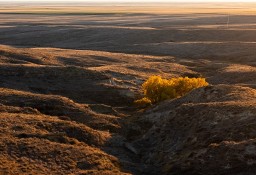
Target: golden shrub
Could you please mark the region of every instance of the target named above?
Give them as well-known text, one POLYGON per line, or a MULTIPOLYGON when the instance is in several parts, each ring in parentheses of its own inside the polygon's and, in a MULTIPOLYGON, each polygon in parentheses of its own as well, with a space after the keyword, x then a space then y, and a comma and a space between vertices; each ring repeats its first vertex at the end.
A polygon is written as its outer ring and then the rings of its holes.
POLYGON ((135 105, 141 107, 146 107, 151 105, 151 100, 146 97, 142 97, 144 98, 134 101, 134 103, 135 105))
POLYGON ((207 86, 208 84, 205 79, 206 78, 192 78, 184 77, 172 78, 168 80, 164 79, 159 76, 151 76, 147 81, 143 83, 142 87, 143 91, 145 97, 142 99, 147 98, 152 103, 156 103, 167 99, 171 99, 183 96, 192 90, 200 87, 207 86))

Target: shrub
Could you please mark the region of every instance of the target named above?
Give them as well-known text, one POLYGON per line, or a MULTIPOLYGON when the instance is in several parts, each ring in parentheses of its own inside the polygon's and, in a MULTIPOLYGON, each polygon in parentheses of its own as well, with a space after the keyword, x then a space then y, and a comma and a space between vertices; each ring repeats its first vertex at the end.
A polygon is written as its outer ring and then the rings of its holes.
POLYGON ((152 76, 142 84, 142 89, 145 97, 140 100, 137 100, 138 103, 143 101, 149 103, 147 104, 153 103, 157 103, 164 100, 169 99, 177 98, 183 96, 192 90, 200 87, 207 86, 208 84, 205 79, 206 78, 190 78, 186 77, 172 78, 168 80, 164 79, 159 76, 152 76))
POLYGON ((151 105, 151 100, 146 97, 142 97, 144 98, 134 101, 134 103, 135 105, 141 107, 146 107, 151 105))

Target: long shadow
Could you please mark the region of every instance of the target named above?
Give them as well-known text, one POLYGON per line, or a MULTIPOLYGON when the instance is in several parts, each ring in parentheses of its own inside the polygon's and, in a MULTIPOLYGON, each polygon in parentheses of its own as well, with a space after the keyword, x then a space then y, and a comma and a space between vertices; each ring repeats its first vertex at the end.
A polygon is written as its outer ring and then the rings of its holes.
POLYGON ((17 64, 22 63, 26 63, 28 62, 38 64, 42 64, 43 62, 41 60, 33 58, 33 57, 20 53, 12 53, 7 51, 1 50, 0 51, 0 56, 7 57, 5 58, 12 59, 12 63, 15 63, 16 61, 17 64))
POLYGON ((14 65, 10 66, 6 65, 0 65, 0 86, 2 87, 19 90, 35 93, 46 94, 52 94, 59 95, 70 98, 75 101, 80 103, 99 104, 105 104, 113 106, 120 106, 125 105, 132 102, 133 98, 124 98, 126 97, 119 94, 119 88, 111 89, 103 83, 109 81, 109 77, 100 73, 73 66, 60 67, 58 66, 43 66, 37 67, 14 65))
MULTIPOLYGON (((0 44, 29 48, 30 47, 52 47, 70 49, 93 50, 128 53, 158 55, 171 55, 176 57, 196 59, 206 57, 220 57, 224 60, 227 55, 227 50, 230 57, 248 57, 248 53, 256 54, 253 42, 256 41, 256 35, 254 30, 238 30, 232 29, 228 30, 220 28, 208 29, 198 28, 196 30, 190 29, 199 25, 215 25, 224 24, 226 16, 208 17, 200 17, 200 14, 195 18, 187 18, 181 15, 176 15, 177 21, 174 15, 154 15, 152 14, 142 15, 129 14, 116 17, 116 15, 64 15, 39 15, 35 16, 27 15, 12 15, 0 14, 4 18, 17 18, 17 20, 7 21, 3 22, 0 26, 0 44), (209 44, 199 43, 202 42, 217 42, 209 44), (187 26, 190 27, 186 30, 182 29, 187 26), (248 42, 247 44, 238 42, 248 42), (23 20, 29 18, 26 22, 23 20), (185 18, 180 20, 177 18, 185 18)), ((232 16, 233 24, 247 25, 256 18, 255 16, 232 16), (250 20, 244 23, 246 19, 250 20)))

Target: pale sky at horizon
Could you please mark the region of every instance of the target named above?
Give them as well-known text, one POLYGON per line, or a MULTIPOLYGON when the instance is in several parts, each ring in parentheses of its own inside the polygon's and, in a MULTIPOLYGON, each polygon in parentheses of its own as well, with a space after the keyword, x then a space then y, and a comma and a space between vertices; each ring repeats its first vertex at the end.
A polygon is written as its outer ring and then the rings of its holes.
POLYGON ((157 2, 256 2, 256 0, 243 0, 245 1, 237 0, 0 0, 0 2, 64 2, 62 3, 69 2, 121 2, 119 3, 124 2, 157 2))

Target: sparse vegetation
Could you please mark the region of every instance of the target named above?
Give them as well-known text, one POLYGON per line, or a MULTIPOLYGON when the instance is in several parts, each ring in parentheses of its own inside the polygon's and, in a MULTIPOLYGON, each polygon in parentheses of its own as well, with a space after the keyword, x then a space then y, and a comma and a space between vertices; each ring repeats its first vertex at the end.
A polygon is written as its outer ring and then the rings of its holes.
POLYGON ((192 90, 200 87, 207 86, 208 84, 205 79, 206 78, 195 78, 181 77, 168 79, 164 79, 159 76, 152 76, 142 84, 142 89, 145 97, 141 98, 143 99, 137 100, 136 99, 135 104, 142 105, 154 103, 157 103, 164 100, 176 98, 183 96, 192 90))
POLYGON ((145 97, 141 98, 141 99, 134 101, 134 104, 137 106, 143 107, 141 106, 145 107, 143 106, 147 107, 145 106, 150 106, 151 104, 151 100, 149 98, 145 97))

